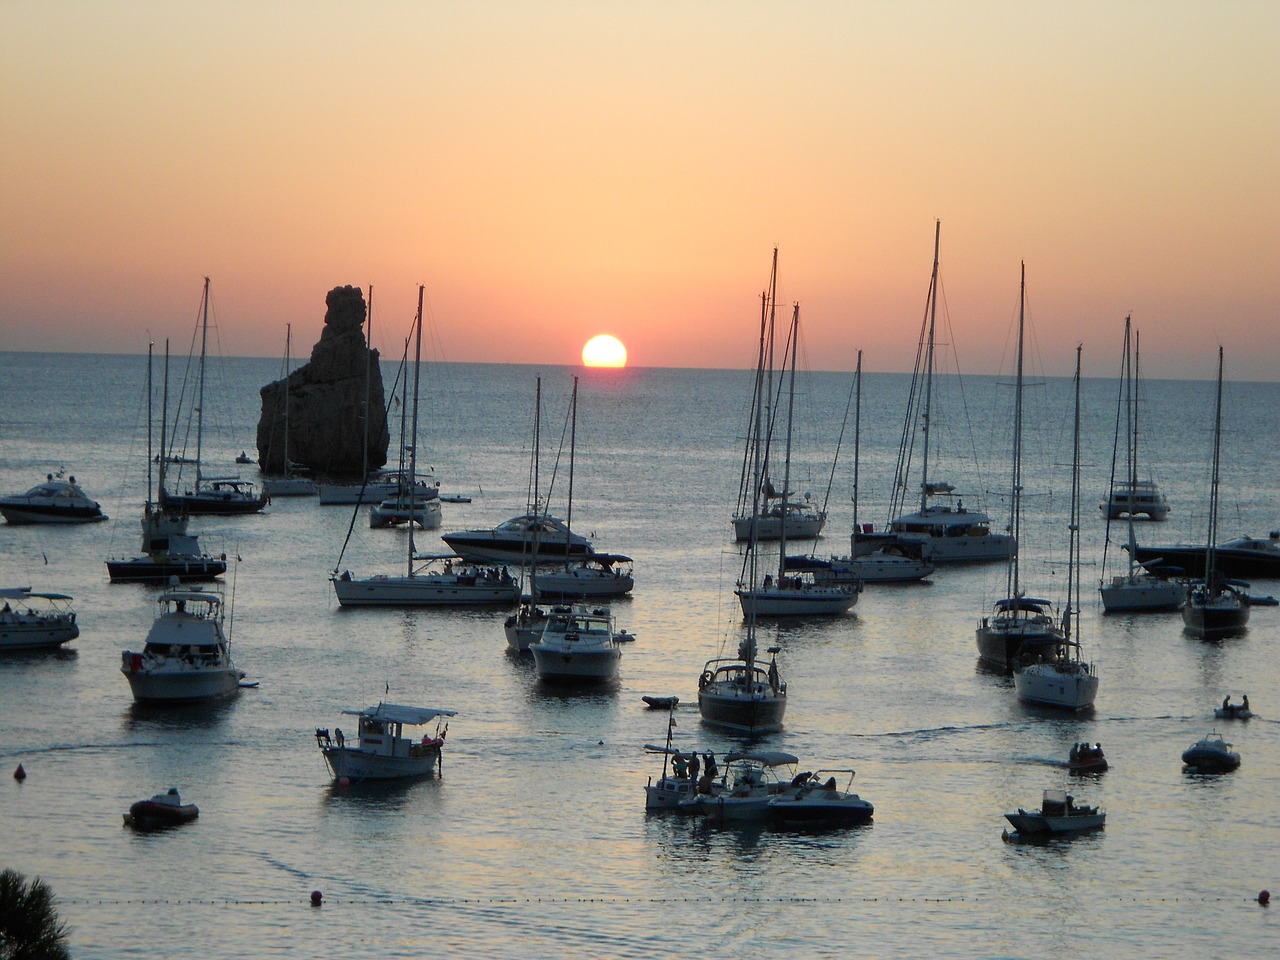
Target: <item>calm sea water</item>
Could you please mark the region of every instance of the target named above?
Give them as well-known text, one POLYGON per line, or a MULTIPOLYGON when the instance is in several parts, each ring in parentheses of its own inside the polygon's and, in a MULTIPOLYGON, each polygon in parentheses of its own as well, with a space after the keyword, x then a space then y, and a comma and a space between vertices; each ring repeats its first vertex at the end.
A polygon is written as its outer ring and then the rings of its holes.
MULTIPOLYGON (((639 640, 626 649, 617 687, 586 694, 543 689, 529 664, 506 656, 499 611, 340 611, 328 582, 352 516, 349 509, 280 498, 260 517, 194 520, 207 548, 243 558, 226 577, 236 661, 260 686, 210 710, 138 711, 118 670, 120 650, 139 644, 154 615, 155 588, 108 584, 104 559, 133 553, 146 486, 144 357, 0 354, 0 491, 20 491, 64 465, 112 515, 109 523, 59 529, 0 525, 0 583, 74 594, 83 634, 61 653, 0 661, 0 865, 45 878, 58 896, 76 956, 403 956, 642 957, 705 949, 728 956, 1245 956, 1276 940, 1276 915, 1252 902, 1261 888, 1280 889, 1277 609, 1256 608, 1247 636, 1212 644, 1184 637, 1178 614, 1103 618, 1095 596, 1104 532, 1097 501, 1107 486, 1115 420, 1115 381, 1085 382, 1085 650, 1103 676, 1096 711, 1074 718, 1019 706, 1008 680, 977 669, 973 627, 1005 578, 1001 565, 942 570, 924 585, 869 587, 849 617, 764 629, 761 644, 777 643, 792 696, 785 731, 767 740, 812 767, 857 767, 857 789, 877 806, 874 826, 827 834, 727 828, 643 811, 643 784, 661 769, 641 749, 665 736, 665 715, 645 710, 641 694, 679 694, 677 743, 724 752, 742 742, 700 727, 694 692, 703 660, 735 646, 741 620, 732 591, 741 560, 730 534, 751 374, 739 371, 641 370, 587 373, 581 387, 573 519, 602 548, 635 556, 637 590, 614 611, 639 640), (442 778, 383 789, 331 786, 312 730, 341 723, 340 710, 375 703, 390 689, 389 700, 454 708, 442 778), (1106 831, 1049 845, 1005 845, 1002 814, 1060 785, 1110 811, 1106 831), (1260 718, 1221 727, 1244 756, 1239 772, 1211 779, 1182 774, 1179 753, 1215 725, 1211 710, 1226 695, 1248 693, 1260 718), (198 822, 170 832, 138 834, 120 825, 129 803, 175 784, 202 809, 198 822), (1114 766, 1098 780, 1069 780, 1062 764, 1076 740, 1102 741, 1114 766)), ((565 368, 443 364, 427 367, 422 448, 448 492, 474 497, 471 504, 445 504, 444 530, 497 523, 525 507, 535 375, 544 376, 544 484, 558 445, 573 372, 565 368)), ((1143 455, 1174 505, 1167 524, 1141 526, 1140 540, 1204 540, 1213 383, 1151 382, 1143 412, 1143 455)), ((1033 593, 1061 597, 1070 460, 1070 383, 1051 379, 1029 389, 1023 577, 1033 593)), ((1275 528, 1280 386, 1228 384, 1222 492, 1223 537, 1275 528)), ((999 519, 1007 509, 1010 390, 999 378, 966 378, 963 395, 942 389, 939 472, 999 519)), ((865 377, 859 519, 883 522, 909 376, 865 377)), ((278 360, 222 360, 209 399, 211 464, 224 468, 254 442, 259 387, 280 375, 278 360)), ((810 373, 797 395, 797 489, 824 498, 851 377, 810 373)), ((403 565, 404 532, 370 529, 361 514, 342 564, 362 574, 403 565)), ((852 516, 852 424, 830 491, 831 520, 817 553, 846 553, 852 516)), ((563 505, 565 462, 552 499, 563 505)))

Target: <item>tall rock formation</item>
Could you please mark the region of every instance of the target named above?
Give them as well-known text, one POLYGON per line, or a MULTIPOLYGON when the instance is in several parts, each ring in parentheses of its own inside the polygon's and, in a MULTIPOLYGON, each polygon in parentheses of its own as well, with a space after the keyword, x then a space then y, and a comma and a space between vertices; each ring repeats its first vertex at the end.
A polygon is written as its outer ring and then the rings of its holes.
POLYGON ((362 331, 367 309, 361 288, 348 285, 333 288, 326 296, 325 326, 307 364, 261 389, 262 409, 257 432, 258 461, 266 474, 285 472, 285 391, 288 390, 288 460, 315 473, 337 479, 360 479, 366 462, 366 395, 368 412, 367 467, 372 470, 386 464, 389 439, 378 351, 369 349, 362 331))

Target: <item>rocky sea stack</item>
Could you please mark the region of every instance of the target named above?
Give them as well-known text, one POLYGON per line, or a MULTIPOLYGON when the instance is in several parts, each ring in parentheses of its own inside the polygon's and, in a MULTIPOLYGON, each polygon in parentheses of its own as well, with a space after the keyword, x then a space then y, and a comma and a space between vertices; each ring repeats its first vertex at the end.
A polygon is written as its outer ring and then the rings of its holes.
POLYGON ((312 348, 309 362, 287 376, 261 388, 262 410, 257 432, 259 462, 265 474, 285 473, 285 391, 288 390, 288 458, 294 465, 334 479, 360 479, 366 463, 365 397, 369 412, 367 439, 367 467, 374 470, 386 464, 389 439, 378 351, 369 349, 363 330, 367 307, 361 288, 348 285, 333 288, 326 296, 325 326, 318 342, 312 348))

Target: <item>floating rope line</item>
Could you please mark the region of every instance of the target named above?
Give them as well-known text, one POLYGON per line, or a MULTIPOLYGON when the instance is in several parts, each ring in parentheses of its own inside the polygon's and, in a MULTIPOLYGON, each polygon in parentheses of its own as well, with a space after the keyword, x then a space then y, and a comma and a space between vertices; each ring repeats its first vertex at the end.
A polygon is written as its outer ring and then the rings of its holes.
MULTIPOLYGON (((360 897, 324 899, 323 906, 398 906, 443 907, 470 905, 589 904, 650 904, 654 905, 726 903, 776 904, 905 903, 967 903, 986 898, 966 897, 784 897, 539 897, 517 898, 499 897, 401 898, 360 897)), ((320 906, 308 897, 276 900, 208 899, 99 899, 57 897, 60 904, 75 905, 124 906, 128 905, 217 906, 320 906)), ((1094 897, 1097 901, 1123 903, 1258 903, 1257 895, 1249 897, 1132 897, 1128 896, 1094 897)))

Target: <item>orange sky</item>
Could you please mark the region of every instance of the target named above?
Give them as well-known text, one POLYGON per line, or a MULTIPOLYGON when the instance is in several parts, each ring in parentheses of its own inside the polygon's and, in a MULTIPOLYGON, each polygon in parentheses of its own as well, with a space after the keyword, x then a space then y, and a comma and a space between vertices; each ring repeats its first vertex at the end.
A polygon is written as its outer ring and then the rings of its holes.
POLYGON ((997 372, 1017 304, 1018 261, 1027 261, 1029 303, 1045 371, 1069 374, 1074 343, 1084 341, 1088 374, 1111 375, 1117 367, 1124 314, 1134 313, 1147 376, 1211 378, 1220 341, 1233 379, 1274 379, 1280 344, 1280 2, 839 2, 373 2, 87 2, 3 0, 0 16, 0 350, 144 352, 148 338, 189 338, 204 274, 210 274, 224 354, 280 356, 288 322, 299 354, 319 336, 326 290, 338 284, 375 285, 378 322, 407 331, 419 281, 426 284, 442 360, 574 363, 591 334, 616 334, 636 365, 742 367, 753 364, 755 325, 773 246, 780 247, 780 300, 799 300, 809 368, 850 370, 861 346, 868 370, 909 370, 928 281, 935 218, 942 221, 942 278, 962 373, 997 372))

